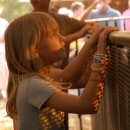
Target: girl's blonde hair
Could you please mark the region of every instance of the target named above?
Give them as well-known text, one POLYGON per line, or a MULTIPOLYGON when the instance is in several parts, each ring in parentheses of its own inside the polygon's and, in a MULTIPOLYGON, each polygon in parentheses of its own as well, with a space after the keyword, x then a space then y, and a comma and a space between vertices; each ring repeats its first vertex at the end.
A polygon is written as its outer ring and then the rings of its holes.
POLYGON ((19 79, 22 78, 23 75, 28 75, 42 72, 41 68, 43 67, 44 63, 40 60, 39 56, 36 52, 36 45, 48 35, 48 29, 51 28, 57 28, 57 24, 56 23, 51 17, 46 14, 42 12, 33 12, 20 17, 11 22, 7 29, 5 33, 5 44, 6 58, 9 71, 9 78, 7 90, 7 98, 8 98, 6 107, 7 115, 11 117, 12 118, 17 118, 16 103, 16 96, 17 92, 18 84, 19 79))

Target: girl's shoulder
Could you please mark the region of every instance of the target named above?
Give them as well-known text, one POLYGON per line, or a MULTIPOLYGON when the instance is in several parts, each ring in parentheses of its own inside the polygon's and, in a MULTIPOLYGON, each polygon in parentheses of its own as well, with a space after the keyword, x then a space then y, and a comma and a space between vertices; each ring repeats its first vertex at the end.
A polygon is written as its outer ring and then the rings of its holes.
POLYGON ((44 76, 38 75, 34 74, 36 75, 25 75, 20 78, 19 82, 21 83, 22 81, 22 83, 25 82, 36 82, 40 81, 45 80, 44 76))

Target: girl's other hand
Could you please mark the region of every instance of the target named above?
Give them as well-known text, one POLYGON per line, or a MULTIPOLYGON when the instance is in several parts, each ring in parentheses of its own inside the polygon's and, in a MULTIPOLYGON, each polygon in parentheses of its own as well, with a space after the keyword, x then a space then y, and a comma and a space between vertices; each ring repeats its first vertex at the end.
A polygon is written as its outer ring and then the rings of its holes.
POLYGON ((89 30, 93 30, 94 26, 93 28, 93 24, 87 23, 79 32, 80 38, 84 37, 88 32, 89 30))
POLYGON ((107 43, 108 41, 108 37, 111 32, 115 31, 119 31, 119 28, 115 27, 105 27, 101 33, 100 32, 98 43, 97 53, 104 54, 105 54, 106 50, 107 43))
MULTIPOLYGON (((88 42, 92 43, 90 44, 94 46, 94 45, 101 44, 105 44, 106 47, 107 43, 107 39, 110 32, 111 33, 113 31, 119 31, 119 28, 115 27, 101 26, 100 26, 96 28, 95 29, 90 37, 87 42, 88 42)), ((102 49, 105 49, 101 46, 103 45, 100 45, 102 49)))

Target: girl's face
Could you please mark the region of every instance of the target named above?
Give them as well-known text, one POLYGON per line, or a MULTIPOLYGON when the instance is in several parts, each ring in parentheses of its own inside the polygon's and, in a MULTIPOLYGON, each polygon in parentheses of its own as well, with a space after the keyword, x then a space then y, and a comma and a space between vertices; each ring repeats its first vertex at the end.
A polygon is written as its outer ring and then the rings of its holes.
POLYGON ((66 54, 65 47, 64 49, 65 44, 64 42, 65 38, 61 35, 59 33, 57 30, 49 29, 48 35, 42 40, 41 41, 41 42, 37 44, 36 48, 36 52, 38 53, 40 57, 44 62, 46 65, 51 64, 65 58, 66 54))

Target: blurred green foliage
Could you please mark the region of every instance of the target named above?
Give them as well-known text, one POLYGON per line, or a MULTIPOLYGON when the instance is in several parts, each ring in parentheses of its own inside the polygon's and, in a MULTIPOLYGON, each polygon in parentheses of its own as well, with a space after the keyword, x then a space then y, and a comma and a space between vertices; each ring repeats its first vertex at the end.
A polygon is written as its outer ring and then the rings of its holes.
POLYGON ((0 17, 5 19, 9 22, 10 22, 14 19, 20 16, 30 12, 33 10, 31 4, 28 2, 20 2, 17 0, 0 0, 0 8, 4 9, 3 10, 2 15, 1 13, 0 17))

